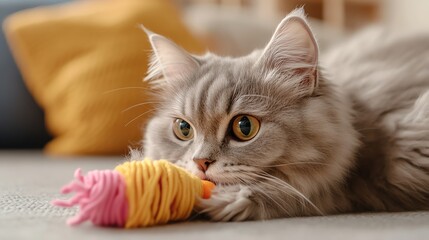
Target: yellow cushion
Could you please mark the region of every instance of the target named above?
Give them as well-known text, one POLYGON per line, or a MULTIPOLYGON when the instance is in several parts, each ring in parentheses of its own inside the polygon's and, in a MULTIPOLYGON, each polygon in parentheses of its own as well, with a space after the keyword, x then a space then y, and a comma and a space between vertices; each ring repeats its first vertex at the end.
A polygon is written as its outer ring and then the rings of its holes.
POLYGON ((54 138, 45 148, 48 153, 65 155, 76 154, 125 154, 128 146, 138 144, 142 136, 142 126, 150 114, 144 114, 130 123, 131 120, 153 108, 153 104, 143 104, 124 112, 128 107, 145 102, 150 102, 147 86, 142 80, 146 73, 150 49, 150 45, 144 32, 138 26, 143 23, 146 28, 170 38, 191 52, 199 52, 203 50, 200 42, 193 38, 182 23, 178 12, 172 3, 166 0, 104 0, 102 1, 77 1, 66 4, 27 10, 12 15, 4 22, 4 29, 13 52, 28 87, 38 103, 44 108, 47 126, 54 138))

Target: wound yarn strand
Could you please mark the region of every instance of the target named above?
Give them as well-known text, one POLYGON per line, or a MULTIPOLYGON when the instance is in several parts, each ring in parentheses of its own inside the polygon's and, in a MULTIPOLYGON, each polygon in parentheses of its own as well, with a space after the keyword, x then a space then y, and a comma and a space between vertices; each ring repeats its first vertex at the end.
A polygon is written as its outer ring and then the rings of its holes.
POLYGON ((214 184, 200 179, 181 168, 165 160, 154 161, 147 159, 141 161, 129 161, 117 166, 115 170, 89 171, 86 176, 82 176, 80 168, 75 171, 75 180, 61 189, 62 194, 76 192, 76 195, 69 200, 54 200, 52 204, 63 207, 71 207, 79 204, 79 213, 68 220, 68 224, 73 225, 79 224, 85 221, 90 221, 97 225, 127 227, 125 228, 145 227, 175 221, 187 219, 191 214, 197 199, 201 197, 210 198, 210 191, 214 188, 214 184))

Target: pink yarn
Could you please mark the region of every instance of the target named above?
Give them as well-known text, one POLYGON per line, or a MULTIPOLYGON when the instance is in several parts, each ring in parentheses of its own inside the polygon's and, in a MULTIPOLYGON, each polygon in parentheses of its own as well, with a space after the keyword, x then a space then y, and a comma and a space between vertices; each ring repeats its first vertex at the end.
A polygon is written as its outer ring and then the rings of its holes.
POLYGON ((52 201, 53 205, 64 207, 71 207, 79 204, 79 210, 78 214, 67 221, 68 225, 76 225, 88 220, 97 225, 110 226, 124 226, 127 218, 128 204, 126 196, 126 188, 125 181, 122 175, 115 171, 109 170, 98 171, 98 170, 88 172, 86 176, 82 176, 81 169, 77 169, 74 174, 75 180, 62 188, 60 192, 64 194, 72 192, 77 192, 70 200, 56 200, 52 201))

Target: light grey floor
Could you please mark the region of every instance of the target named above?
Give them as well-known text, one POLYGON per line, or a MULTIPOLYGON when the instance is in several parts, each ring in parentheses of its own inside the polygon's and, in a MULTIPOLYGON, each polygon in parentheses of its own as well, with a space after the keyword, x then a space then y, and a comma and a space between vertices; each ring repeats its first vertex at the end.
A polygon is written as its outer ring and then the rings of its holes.
POLYGON ((93 158, 89 157, 63 158, 43 156, 40 152, 26 152, 0 151, 0 240, 25 239, 122 239, 184 239, 189 240, 194 239, 203 240, 218 239, 222 240, 229 239, 345 239, 406 239, 414 240, 421 239, 429 240, 429 212, 388 213, 368 214, 355 214, 320 217, 294 218, 255 222, 230 223, 190 222, 172 224, 143 229, 126 230, 120 229, 95 227, 90 224, 85 224, 78 227, 69 227, 65 225, 65 219, 74 214, 76 209, 65 209, 53 207, 49 204, 50 200, 59 196, 58 191, 61 186, 72 179, 74 170, 80 166, 85 172, 94 169, 111 169, 123 160, 119 157, 101 157, 93 158))

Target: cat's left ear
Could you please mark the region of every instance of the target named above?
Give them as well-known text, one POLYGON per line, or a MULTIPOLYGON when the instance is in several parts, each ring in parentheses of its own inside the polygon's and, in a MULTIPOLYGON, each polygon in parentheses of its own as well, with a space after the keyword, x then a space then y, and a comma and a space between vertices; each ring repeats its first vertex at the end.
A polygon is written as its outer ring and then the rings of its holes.
POLYGON ((295 10, 282 20, 265 49, 263 53, 258 61, 268 73, 273 71, 281 74, 285 77, 285 81, 299 79, 300 83, 298 84, 301 89, 310 94, 312 93, 317 86, 318 82, 318 75, 317 71, 318 59, 318 46, 305 17, 304 10, 301 8, 295 10))
POLYGON ((152 32, 142 26, 141 26, 148 36, 150 42, 153 49, 153 55, 150 62, 149 67, 148 73, 145 80, 157 80, 163 77, 163 80, 176 80, 181 78, 185 78, 194 72, 199 66, 199 64, 197 60, 183 49, 170 40, 158 34, 152 32))

